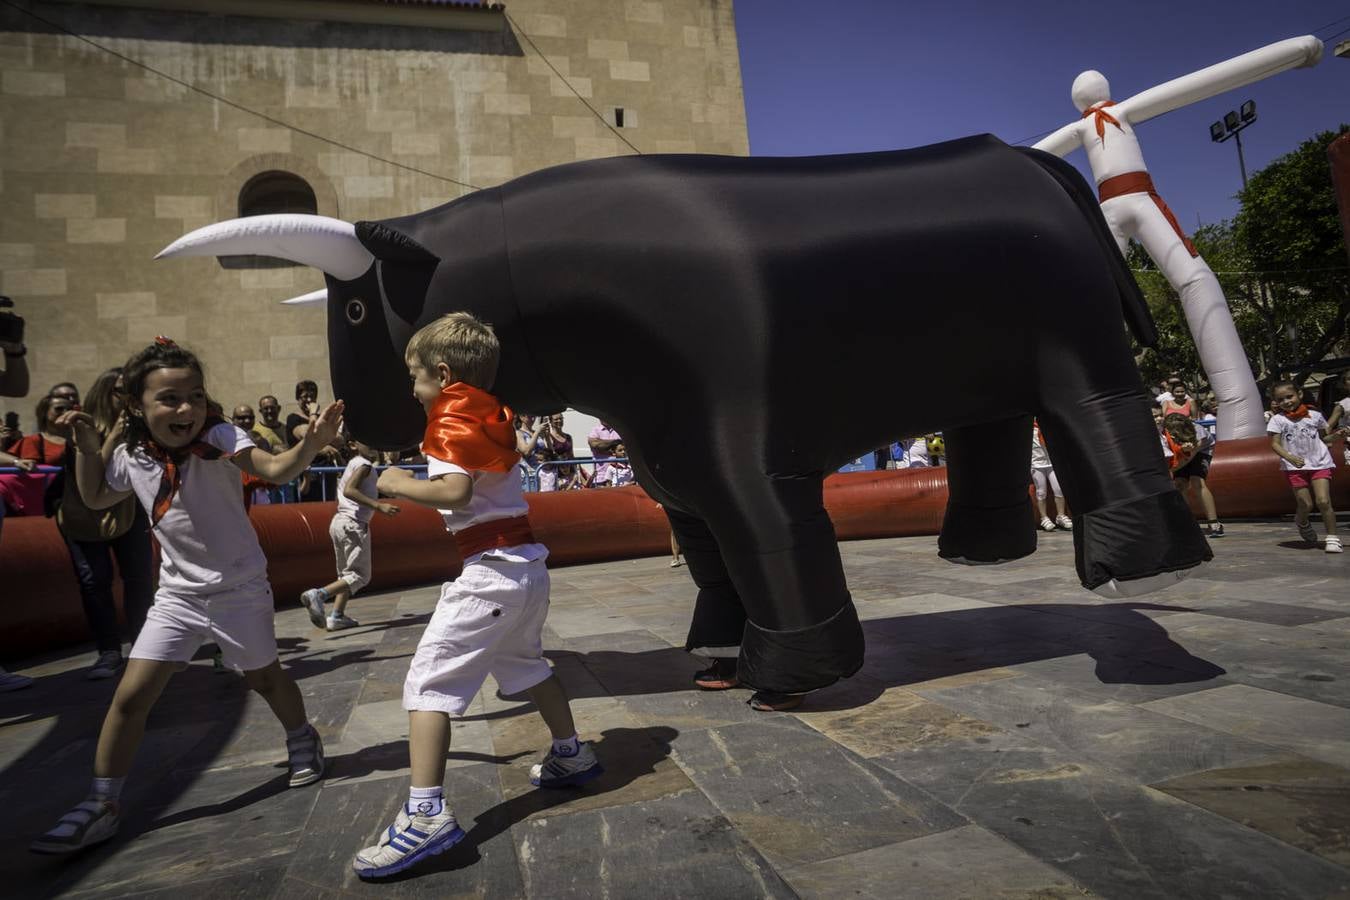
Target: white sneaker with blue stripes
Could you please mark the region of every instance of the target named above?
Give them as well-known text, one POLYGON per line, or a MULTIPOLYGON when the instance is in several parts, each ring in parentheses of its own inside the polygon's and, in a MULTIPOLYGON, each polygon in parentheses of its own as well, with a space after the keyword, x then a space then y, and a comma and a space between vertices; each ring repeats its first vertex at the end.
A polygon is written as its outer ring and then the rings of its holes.
POLYGON ((465 833, 459 826, 448 806, 439 815, 431 816, 417 815, 411 816, 401 807, 394 824, 385 830, 378 844, 360 851, 353 860, 353 869, 361 878, 374 879, 390 876, 409 868, 425 858, 443 853, 464 838, 465 833))
POLYGON ((531 783, 536 787, 555 788, 577 786, 586 783, 603 774, 604 770, 589 742, 579 742, 577 753, 571 756, 563 756, 550 749, 543 762, 532 766, 530 772, 531 783))

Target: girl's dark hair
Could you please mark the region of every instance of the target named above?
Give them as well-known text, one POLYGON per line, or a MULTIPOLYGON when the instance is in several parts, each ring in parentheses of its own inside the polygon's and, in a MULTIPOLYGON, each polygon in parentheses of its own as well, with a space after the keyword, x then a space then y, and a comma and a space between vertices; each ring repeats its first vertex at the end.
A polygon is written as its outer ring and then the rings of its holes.
POLYGON ((302 380, 296 383, 295 392, 295 399, 299 400, 302 393, 307 390, 313 393, 317 396, 318 392, 318 388, 316 382, 311 380, 302 380))
POLYGON ((1268 392, 1269 396, 1273 399, 1276 390, 1283 387, 1287 387, 1293 390, 1295 394, 1301 396, 1301 390, 1297 383, 1288 379, 1274 381, 1269 387, 1268 392))
POLYGON ((86 393, 83 408, 92 418, 97 429, 101 435, 106 436, 112 429, 116 422, 117 412, 114 401, 116 383, 122 372, 119 366, 107 370, 100 375, 86 393))
MULTIPOLYGON (((153 344, 133 355, 123 367, 122 374, 129 408, 133 406, 139 407, 148 375, 157 369, 170 368, 188 368, 203 377, 203 371, 199 360, 192 352, 167 339, 160 338, 153 344)), ((129 446, 153 442, 143 416, 130 415, 125 438, 129 446)))

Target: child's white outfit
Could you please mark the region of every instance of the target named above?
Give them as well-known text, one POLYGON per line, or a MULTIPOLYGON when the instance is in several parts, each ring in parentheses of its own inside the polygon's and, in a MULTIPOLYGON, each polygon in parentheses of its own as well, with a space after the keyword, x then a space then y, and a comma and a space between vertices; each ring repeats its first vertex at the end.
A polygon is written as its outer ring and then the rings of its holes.
POLYGON ((358 454, 349 461, 338 482, 337 509, 329 528, 329 535, 334 547, 338 578, 349 586, 351 596, 370 583, 372 563, 369 526, 374 510, 346 497, 345 490, 361 467, 367 467, 367 474, 356 488, 371 499, 378 496, 378 477, 370 460, 358 454))
MULTIPOLYGON (((218 460, 189 454, 180 465, 180 484, 153 529, 161 550, 160 584, 153 604, 129 658, 188 662, 203 643, 214 641, 220 646, 224 663, 243 672, 264 668, 277 659, 272 591, 267 579, 267 561, 243 505, 240 470, 226 458, 255 445, 246 432, 229 423, 220 423, 201 433, 200 440, 223 452, 218 460)), ((130 448, 124 444, 116 447, 106 469, 106 482, 113 491, 133 491, 145 510, 153 512, 166 467, 140 447, 130 448)))
POLYGON ((1038 429, 1033 435, 1031 447, 1031 474, 1035 487, 1036 495, 1039 500, 1045 500, 1047 496, 1047 485, 1055 498, 1062 499, 1063 495, 1060 485, 1056 476, 1046 447, 1039 438, 1038 429))
POLYGON ((471 504, 460 510, 439 510, 447 529, 456 536, 464 556, 463 572, 455 581, 444 583, 438 604, 415 653, 404 685, 403 708, 461 715, 491 673, 505 694, 519 693, 547 679, 552 672, 542 653, 542 629, 549 607, 549 576, 545 563, 549 551, 530 536, 519 465, 504 473, 467 469, 428 455, 428 478, 462 473, 474 479, 471 504))
MULTIPOLYGON (((1342 415, 1338 427, 1345 426, 1350 428, 1350 396, 1337 401, 1342 410, 1342 415)), ((1344 442, 1344 447, 1343 454, 1346 465, 1350 467, 1350 437, 1347 437, 1344 442)))
POLYGON ((1294 420, 1281 413, 1273 416, 1267 424, 1267 433, 1280 435, 1282 444, 1287 452, 1304 459, 1304 465, 1297 468, 1284 457, 1280 457, 1281 470, 1313 472, 1335 468, 1335 463, 1329 447, 1321 438, 1321 432, 1326 429, 1327 423, 1320 411, 1310 409, 1304 417, 1294 420))

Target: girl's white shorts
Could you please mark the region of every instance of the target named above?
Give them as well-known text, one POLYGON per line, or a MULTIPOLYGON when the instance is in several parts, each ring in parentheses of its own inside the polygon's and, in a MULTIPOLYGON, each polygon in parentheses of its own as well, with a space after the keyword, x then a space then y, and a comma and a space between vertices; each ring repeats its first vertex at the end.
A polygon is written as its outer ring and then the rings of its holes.
POLYGON ((443 585, 441 596, 412 661, 404 686, 403 705, 406 710, 438 711, 454 715, 462 714, 491 673, 504 694, 516 694, 540 683, 551 675, 551 668, 543 656, 541 636, 549 605, 549 575, 543 558, 527 561, 511 561, 484 556, 467 564, 458 579, 443 585))
POLYGON ((274 626, 273 593, 264 574, 235 588, 213 593, 189 595, 160 589, 130 654, 133 659, 182 662, 190 661, 203 643, 214 642, 220 647, 224 663, 237 670, 248 671, 264 668, 278 658, 274 626))

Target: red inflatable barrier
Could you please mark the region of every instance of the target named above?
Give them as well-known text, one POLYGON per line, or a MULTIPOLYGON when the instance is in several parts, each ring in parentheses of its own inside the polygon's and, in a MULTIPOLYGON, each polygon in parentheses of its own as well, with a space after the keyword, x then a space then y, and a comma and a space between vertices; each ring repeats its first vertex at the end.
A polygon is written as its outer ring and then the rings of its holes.
MULTIPOLYGON (((52 519, 7 518, 0 541, 0 657, 13 659, 90 639, 67 552, 52 519)), ((534 533, 549 549, 551 567, 664 554, 669 550, 669 530, 661 508, 636 486, 598 490, 527 495, 534 533)), ((940 530, 947 497, 945 468, 839 473, 825 481, 825 502, 840 540, 935 534, 940 530)), ((269 575, 279 607, 295 606, 301 591, 334 579, 334 558, 327 531, 335 503, 302 503, 255 507, 250 514, 269 562, 269 575)), ((457 577, 462 564, 456 547, 435 512, 406 502, 395 518, 377 516, 372 525, 374 576, 370 591, 435 583, 457 577)), ((1265 437, 1221 443, 1208 479, 1224 519, 1286 515, 1294 509, 1289 488, 1265 437)), ((1340 510, 1350 509, 1350 473, 1341 465, 1333 480, 1333 501, 1340 510)), ((1334 450, 1337 461, 1343 460, 1339 444, 1334 450)))

